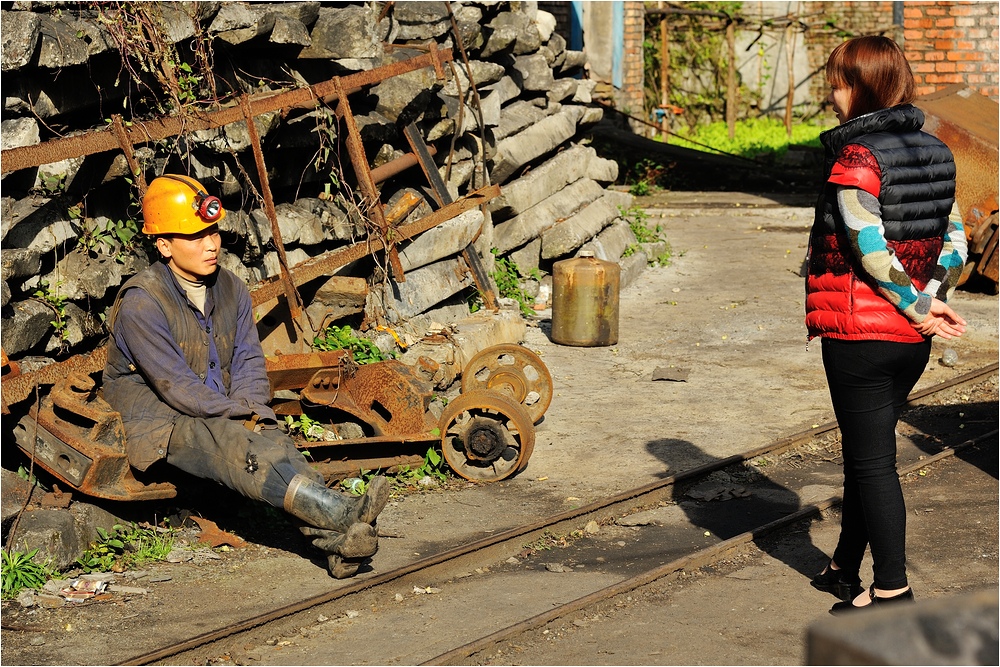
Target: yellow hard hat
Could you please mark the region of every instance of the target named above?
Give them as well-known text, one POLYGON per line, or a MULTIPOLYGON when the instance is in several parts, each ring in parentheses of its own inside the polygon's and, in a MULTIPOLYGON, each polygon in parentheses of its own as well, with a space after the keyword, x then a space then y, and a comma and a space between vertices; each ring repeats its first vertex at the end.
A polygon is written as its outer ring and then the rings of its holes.
POLYGON ((142 233, 155 236, 170 234, 193 234, 219 222, 225 217, 226 212, 218 198, 208 194, 198 181, 188 176, 166 174, 156 178, 150 183, 142 200, 142 210, 144 222, 142 233))

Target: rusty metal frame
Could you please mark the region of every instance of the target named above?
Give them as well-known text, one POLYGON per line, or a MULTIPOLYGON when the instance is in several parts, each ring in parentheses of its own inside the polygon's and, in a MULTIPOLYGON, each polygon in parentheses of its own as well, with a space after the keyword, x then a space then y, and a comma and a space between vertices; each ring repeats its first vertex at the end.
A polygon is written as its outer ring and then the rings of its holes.
MULTIPOLYGON (((107 347, 103 346, 90 353, 76 355, 64 361, 50 364, 36 371, 5 374, 0 382, 3 414, 9 414, 9 406, 27 400, 36 386, 53 384, 73 372, 92 374, 103 370, 107 360, 107 347)), ((360 242, 334 250, 296 265, 289 271, 293 284, 299 286, 323 276, 332 274, 336 269, 385 247, 382 238, 360 242)), ((412 223, 394 228, 398 240, 408 239, 466 211, 486 203, 500 193, 499 185, 491 185, 468 194, 461 199, 412 223)), ((284 294, 284 285, 279 279, 273 278, 251 287, 251 297, 254 307, 264 304, 284 294)), ((405 208, 402 217, 410 211, 405 208)))
MULTIPOLYGON (((252 99, 250 103, 252 115, 256 116, 275 111, 314 107, 320 101, 334 101, 338 96, 336 85, 348 93, 365 86, 376 84, 386 79, 429 66, 440 72, 443 63, 454 59, 450 52, 431 49, 428 54, 342 77, 338 77, 307 87, 252 99)), ((103 128, 78 135, 54 139, 40 144, 0 150, 0 168, 4 174, 63 160, 113 150, 122 146, 114 128, 103 128)), ((218 128, 242 120, 245 114, 238 105, 213 111, 189 111, 184 115, 146 121, 132 120, 132 128, 123 128, 127 142, 132 145, 147 143, 195 131, 218 128)))

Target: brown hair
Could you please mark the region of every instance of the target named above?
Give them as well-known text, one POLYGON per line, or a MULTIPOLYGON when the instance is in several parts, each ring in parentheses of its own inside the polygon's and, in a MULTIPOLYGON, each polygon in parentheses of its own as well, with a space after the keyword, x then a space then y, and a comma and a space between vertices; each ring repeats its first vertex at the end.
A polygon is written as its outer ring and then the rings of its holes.
POLYGON ((885 36, 864 36, 849 40, 837 46, 830 55, 826 67, 826 76, 830 84, 848 86, 852 89, 849 112, 850 119, 881 109, 912 102, 915 95, 915 84, 910 66, 898 44, 885 36))

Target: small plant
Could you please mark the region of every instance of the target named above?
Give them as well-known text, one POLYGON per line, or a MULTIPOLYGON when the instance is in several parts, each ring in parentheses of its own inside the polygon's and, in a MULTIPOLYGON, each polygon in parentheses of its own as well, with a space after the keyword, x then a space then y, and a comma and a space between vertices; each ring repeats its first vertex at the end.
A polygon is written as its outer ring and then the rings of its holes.
MULTIPOLYGON (((496 284, 500 297, 512 299, 518 303, 519 308, 523 315, 531 317, 535 314, 532 307, 534 300, 526 292, 521 285, 521 279, 526 276, 512 259, 500 256, 498 248, 493 248, 492 252, 496 256, 495 269, 491 274, 496 284)), ((536 270, 535 275, 539 275, 536 270)))
POLYGON ((321 423, 310 418, 308 415, 302 414, 298 419, 288 414, 284 419, 290 435, 299 435, 305 440, 309 442, 325 441, 331 439, 328 437, 329 431, 321 423))
POLYGON ((666 168, 662 165, 650 159, 646 158, 634 164, 630 170, 630 179, 632 182, 629 191, 633 196, 645 196, 650 194, 658 188, 659 181, 662 175, 666 172, 666 168))
POLYGON ((134 220, 106 220, 83 219, 79 222, 70 223, 76 228, 78 236, 78 243, 90 254, 100 253, 107 255, 113 255, 119 263, 124 261, 124 256, 121 251, 132 250, 137 239, 138 228, 134 220))
POLYGON ((412 469, 407 466, 401 466, 395 476, 397 481, 406 486, 414 486, 426 477, 431 477, 441 483, 447 482, 449 473, 442 455, 433 447, 429 447, 423 462, 419 467, 412 469))
POLYGON ((349 325, 341 326, 331 325, 324 330, 321 335, 315 337, 312 345, 314 349, 323 351, 348 350, 352 353, 354 362, 361 365, 383 361, 387 358, 395 358, 395 353, 384 354, 372 341, 356 336, 349 325))
MULTIPOLYGON (((664 242, 665 246, 665 251, 655 258, 649 258, 650 264, 664 266, 668 265, 673 254, 670 245, 666 241, 663 230, 661 225, 657 224, 651 228, 648 224, 650 217, 643 209, 636 207, 626 209, 619 207, 620 216, 628 223, 639 244, 650 244, 664 242)), ((633 245, 625 249, 623 256, 632 256, 639 248, 633 245)))
POLYGON ((37 548, 26 553, 6 550, 2 551, 2 599, 11 599, 15 597, 25 588, 39 589, 56 573, 46 564, 39 564, 33 560, 38 551, 37 548))
POLYGON ((47 281, 41 280, 39 284, 39 289, 34 292, 32 296, 36 299, 49 306, 55 312, 55 320, 49 321, 60 341, 61 347, 65 348, 68 343, 68 321, 66 310, 67 296, 59 294, 58 289, 62 281, 57 282, 52 289, 47 281))
POLYGON ((86 572, 104 572, 109 571, 122 572, 134 566, 164 560, 173 548, 173 529, 162 533, 153 528, 141 527, 133 524, 128 528, 117 523, 109 532, 100 527, 97 528, 99 539, 75 561, 86 572))

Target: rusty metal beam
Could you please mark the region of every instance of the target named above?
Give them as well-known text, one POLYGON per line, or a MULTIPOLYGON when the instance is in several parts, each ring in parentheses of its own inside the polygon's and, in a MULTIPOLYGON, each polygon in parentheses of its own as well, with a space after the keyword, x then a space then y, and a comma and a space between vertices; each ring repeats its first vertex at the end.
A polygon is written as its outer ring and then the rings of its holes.
POLYGON ((4 377, 2 381, 2 393, 3 413, 7 415, 9 406, 29 398, 36 386, 53 384, 73 373, 90 374, 100 371, 104 368, 107 358, 107 347, 101 347, 89 354, 73 356, 64 361, 50 364, 36 371, 22 373, 14 377, 4 377))
POLYGON ((380 194, 374 183, 359 131, 346 94, 341 87, 339 79, 334 79, 335 89, 339 96, 337 114, 345 123, 347 130, 346 144, 351 162, 356 174, 358 184, 371 215, 384 241, 387 257, 393 277, 399 282, 404 282, 405 278, 401 263, 394 242, 389 236, 389 230, 386 223, 383 205, 380 199, 380 194))
MULTIPOLYGON (((407 153, 401 157, 384 164, 378 167, 371 169, 372 180, 377 184, 382 182, 420 163, 414 153, 407 153)), ((430 146, 428 150, 431 156, 435 155, 437 151, 436 147, 430 146)))
MULTIPOLYGON (((439 70, 442 64, 454 58, 450 52, 433 50, 427 54, 343 77, 339 77, 308 87, 256 98, 250 102, 253 116, 284 109, 316 106, 319 100, 336 98, 334 80, 339 78, 342 89, 348 91, 375 84, 392 77, 429 66, 439 70)), ((102 128, 79 135, 55 139, 39 144, 8 149, 0 151, 0 169, 4 174, 66 159, 85 156, 120 148, 119 138, 113 128, 102 128)), ((125 132, 128 142, 134 145, 156 141, 194 131, 216 128, 243 120, 243 112, 238 105, 212 111, 186 110, 185 116, 174 116, 146 121, 134 119, 125 132)))
MULTIPOLYGON (((298 286, 323 276, 330 275, 338 268, 385 248, 384 239, 369 239, 327 253, 319 257, 307 260, 293 267, 291 271, 294 283, 298 286)), ((465 197, 414 222, 395 229, 395 240, 405 240, 423 232, 466 211, 486 203, 500 194, 500 187, 494 184, 472 192, 465 197)), ((251 289, 251 297, 255 308, 279 296, 282 292, 281 283, 274 279, 262 282, 251 289)))
MULTIPOLYGON (((438 205, 442 207, 452 203, 452 197, 444 181, 439 172, 426 143, 414 122, 404 128, 404 133, 431 187, 438 205)), ((478 290, 483 297, 484 305, 488 310, 497 310, 497 297, 494 291, 492 283, 473 244, 471 243, 462 251, 462 255, 470 269, 478 290)))
POLYGON ((298 324, 298 320, 302 313, 303 303, 289 272, 288 261, 277 218, 275 206, 270 186, 259 135, 256 129, 248 96, 243 95, 240 101, 252 147, 263 197, 264 209, 270 223, 273 240, 277 251, 280 271, 280 278, 293 322, 298 324))

